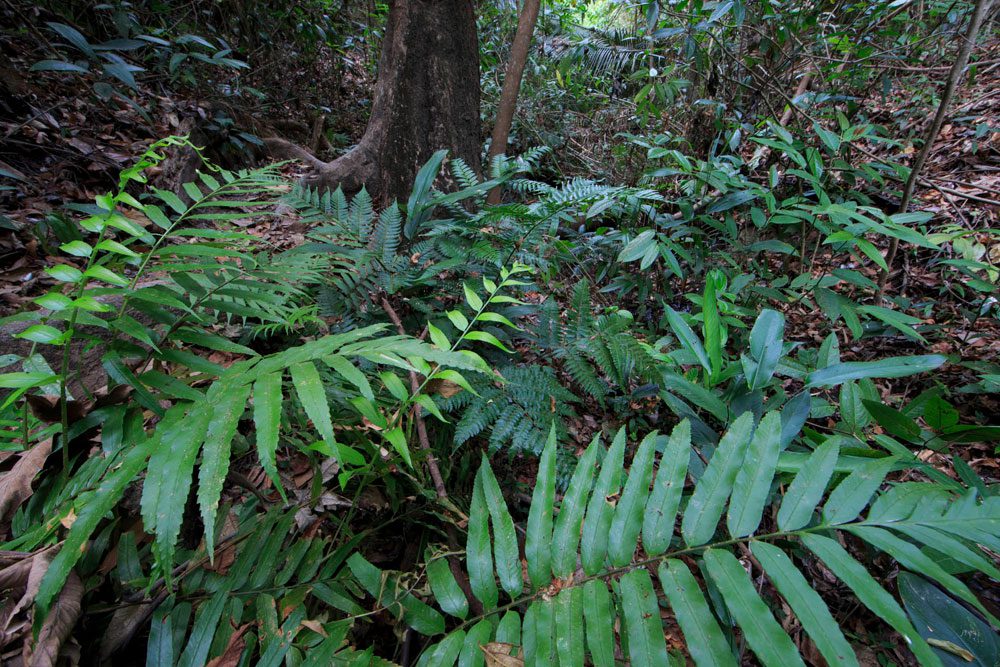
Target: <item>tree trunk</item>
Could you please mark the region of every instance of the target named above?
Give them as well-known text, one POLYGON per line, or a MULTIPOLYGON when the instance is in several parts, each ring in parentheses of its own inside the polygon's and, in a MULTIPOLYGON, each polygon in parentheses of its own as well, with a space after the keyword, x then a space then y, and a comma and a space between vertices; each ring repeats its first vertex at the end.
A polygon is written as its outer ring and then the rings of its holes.
MULTIPOLYGON (((273 152, 304 160, 314 170, 307 182, 323 189, 341 187, 347 192, 357 191, 363 186, 382 204, 407 198, 418 170, 438 149, 449 149, 451 157, 461 157, 477 174, 481 172, 481 143, 479 57, 476 24, 472 0, 391 0, 371 115, 364 136, 350 152, 331 162, 322 162, 300 148, 280 139, 267 140, 273 152)), ((446 178, 441 187, 449 187, 446 178)))
MULTIPOLYGON (((490 160, 506 152, 511 127, 519 91, 534 29, 540 9, 540 0, 524 0, 511 50, 510 58, 505 76, 489 153, 490 160)), ((501 192, 499 186, 489 192, 488 203, 499 204, 501 192)))

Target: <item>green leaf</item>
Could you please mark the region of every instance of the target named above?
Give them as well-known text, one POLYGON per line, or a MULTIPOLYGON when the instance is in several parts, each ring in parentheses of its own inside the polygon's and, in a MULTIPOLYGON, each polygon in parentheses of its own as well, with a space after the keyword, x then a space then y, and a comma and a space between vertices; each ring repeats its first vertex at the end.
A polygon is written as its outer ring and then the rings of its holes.
POLYGON ((738 664, 697 582, 686 565, 681 560, 669 559, 660 564, 659 571, 660 582, 685 638, 687 647, 695 663, 700 667, 734 667, 738 664))
POLYGON ((513 520, 501 490, 485 454, 483 454, 479 474, 482 482, 482 486, 494 533, 494 552, 496 567, 502 587, 514 599, 523 591, 523 580, 518 543, 513 520))
POLYGON ((453 632, 436 645, 427 649, 424 653, 418 665, 427 665, 435 667, 440 666, 449 666, 454 665, 464 644, 466 634, 464 630, 459 629, 453 632), (428 658, 425 663, 424 657, 428 658))
POLYGON ((599 434, 593 440, 581 458, 572 476, 562 500, 559 513, 555 520, 552 544, 552 572, 554 576, 564 578, 576 571, 582 521, 593 481, 595 462, 600 445, 599 434))
POLYGON ((282 400, 282 372, 276 371, 259 375, 253 386, 253 418, 256 436, 256 447, 261 465, 284 501, 288 502, 276 468, 276 453, 279 442, 279 435, 282 400))
POLYGON ((379 374, 379 376, 385 386, 397 401, 406 402, 410 397, 410 393, 400 379, 394 373, 386 371, 379 374))
POLYGON ((452 310, 445 313, 451 322, 460 332, 464 331, 469 327, 469 323, 466 317, 458 310, 452 310))
POLYGON ((323 361, 342 377, 359 389, 362 396, 371 401, 375 400, 374 393, 366 377, 356 366, 343 356, 337 355, 330 355, 323 358, 323 361))
POLYGON ((757 593, 749 576, 735 556, 727 551, 709 548, 703 556, 709 575, 715 583, 729 610, 743 631, 746 641, 764 665, 798 665, 805 666, 794 644, 775 619, 765 603, 757 593))
POLYGON ((482 619, 468 631, 457 663, 458 667, 482 667, 485 663, 485 657, 480 647, 489 643, 493 630, 490 619, 482 619))
POLYGON ((552 555, 553 517, 555 486, 555 473, 557 441, 555 424, 553 424, 541 455, 528 517, 525 542, 525 554, 529 579, 535 588, 547 586, 551 580, 552 572, 551 567, 552 555))
POLYGON ((986 623, 931 583, 912 573, 900 572, 897 578, 900 596, 913 625, 929 643, 935 640, 947 642, 971 655, 973 659, 957 656, 955 650, 947 651, 939 644, 937 654, 945 665, 956 667, 970 665, 977 667, 990 667, 1000 664, 1000 636, 986 623))
POLYGON ((825 603, 795 566, 782 549, 770 544, 754 541, 751 545, 752 552, 777 590, 783 597, 828 664, 835 665, 855 666, 859 664, 853 650, 829 611, 825 603))
POLYGON ((683 516, 681 530, 685 543, 692 547, 707 543, 712 537, 724 510, 725 503, 731 492, 737 474, 741 465, 754 428, 753 415, 747 411, 736 419, 720 441, 693 493, 683 516))
POLYGON ((851 380, 866 378, 891 378, 904 377, 934 370, 946 362, 947 358, 941 355, 922 355, 906 357, 893 357, 871 362, 841 362, 813 372, 806 377, 806 387, 835 386, 851 380))
POLYGON ((477 312, 483 308, 483 301, 467 284, 463 283, 463 289, 466 302, 472 310, 477 312))
POLYGON ((427 326, 431 341, 437 347, 442 350, 451 350, 451 343, 445 334, 437 327, 432 323, 428 322, 427 326))
POLYGON ((880 402, 882 401, 862 399, 862 403, 867 411, 890 435, 912 442, 921 443, 921 428, 915 421, 903 413, 880 402))
POLYGON ((555 598, 554 607, 554 633, 555 645, 560 665, 584 667, 584 629, 583 606, 583 591, 581 587, 574 586, 560 591, 555 598))
POLYGON ((14 372, 0 375, 0 388, 7 389, 25 389, 37 386, 42 386, 58 379, 58 376, 43 372, 14 372))
POLYGON ((493 335, 487 332, 479 331, 470 331, 465 335, 465 339, 470 340, 484 342, 494 346, 508 353, 514 353, 514 351, 506 346, 493 335))
POLYGON ((442 615, 418 599, 395 577, 383 572, 363 558, 360 554, 354 553, 347 560, 347 565, 361 586, 395 616, 421 634, 428 636, 443 633, 445 629, 445 620, 442 615))
POLYGON ((546 666, 553 664, 553 600, 544 598, 530 604, 524 618, 524 625, 522 635, 525 667, 546 666))
POLYGON ((49 325, 38 324, 30 326, 21 332, 15 335, 16 338, 22 338, 36 343, 60 345, 65 341, 65 333, 49 325))
POLYGON ((75 240, 60 246, 60 250, 68 254, 79 257, 89 257, 93 251, 93 248, 88 244, 79 240, 75 240))
POLYGON ((403 459, 406 464, 412 468, 413 464, 410 450, 405 433, 400 425, 393 428, 382 432, 382 436, 391 444, 394 449, 403 459))
POLYGON ((780 451, 781 431, 781 414, 775 411, 766 414, 758 426, 735 480, 727 518, 727 527, 732 538, 744 537, 754 532, 760 523, 770 490, 780 451))
POLYGON ((620 579, 621 603, 628 640, 629 657, 633 667, 659 667, 669 664, 661 619, 656 597, 649 574, 645 569, 641 568, 627 572, 620 579))
POLYGON ((467 544, 466 552, 470 586, 474 595, 482 602, 485 610, 495 609, 499 599, 499 594, 494 575, 489 528, 489 517, 483 485, 482 467, 476 476, 469 513, 467 544))
POLYGON ((624 426, 616 434, 610 449, 604 457, 599 475, 587 506, 587 511, 583 526, 580 554, 584 572, 589 575, 595 574, 604 568, 610 529, 614 513, 614 498, 620 491, 626 435, 624 426))
POLYGON ((199 667, 205 665, 225 607, 231 598, 228 591, 224 590, 216 593, 207 601, 199 605, 188 642, 178 660, 177 667, 199 667))
POLYGON ((35 63, 30 67, 30 71, 47 71, 68 72, 84 74, 89 72, 88 68, 71 62, 48 59, 44 59, 35 63))
POLYGON ((660 555, 668 549, 673 536, 677 512, 682 494, 688 465, 690 459, 691 439, 691 430, 690 421, 685 419, 675 427, 661 457, 652 492, 644 512, 642 531, 643 549, 651 556, 660 555))
POLYGON ((712 365, 699 338, 678 313, 668 306, 666 306, 665 314, 672 330, 684 347, 695 355, 707 373, 712 373, 712 365))
POLYGON ((76 517, 60 549, 46 571, 35 599, 36 608, 35 627, 40 628, 54 600, 63 587, 69 573, 84 553, 86 544, 96 527, 119 502, 127 486, 133 482, 144 468, 154 445, 154 439, 150 438, 126 449, 118 467, 109 467, 110 472, 103 478, 95 490, 81 493, 74 502, 76 517))
POLYGON ((60 282, 75 283, 79 282, 83 275, 79 269, 65 264, 56 264, 45 269, 45 273, 60 282))
POLYGON ((747 384, 751 390, 761 389, 769 382, 775 371, 783 349, 784 319, 782 314, 770 309, 764 309, 757 318, 750 334, 750 347, 751 355, 755 362, 751 372, 747 374, 747 384))
POLYGON ((784 494, 777 517, 777 522, 780 529, 784 531, 798 530, 808 524, 816 507, 822 498, 828 483, 834 472, 839 455, 839 438, 833 437, 828 439, 810 455, 784 494))
POLYGON ((722 323, 719 315, 716 291, 716 281, 721 278, 721 272, 714 270, 707 275, 702 306, 703 328, 703 335, 706 351, 711 364, 711 372, 709 378, 709 384, 713 384, 717 381, 722 370, 722 323))
POLYGON ((658 435, 655 431, 646 436, 640 444, 633 458, 628 477, 621 496, 614 510, 614 516, 611 522, 608 546, 608 556, 612 566, 621 567, 630 563, 636 549, 649 494, 649 489, 653 473, 652 469, 658 435))
POLYGON ((251 386, 247 385, 232 387, 220 381, 208 390, 204 410, 210 411, 211 417, 206 435, 199 475, 198 503, 205 528, 206 549, 209 556, 210 562, 214 562, 214 532, 216 514, 225 480, 229 472, 231 445, 240 419, 247 407, 251 386))
POLYGON ((450 568, 447 557, 432 557, 428 550, 425 554, 425 558, 428 580, 435 599, 443 611, 451 615, 464 620, 468 616, 469 607, 467 599, 450 568))
POLYGON ((583 610, 586 623, 586 641, 591 661, 595 667, 615 667, 615 656, 614 618, 611 596, 604 581, 597 579, 591 579, 583 585, 583 610))
POLYGON ((887 457, 873 461, 870 465, 853 472, 840 482, 830 494, 824 506, 822 517, 824 524, 835 525, 848 522, 856 518, 869 502, 887 475, 895 466, 897 462, 896 457, 887 457))
POLYGON ((312 362, 301 362, 289 366, 290 375, 298 397, 307 415, 325 442, 333 448, 336 444, 331 417, 324 387, 317 370, 312 362))
POLYGON ((890 594, 886 592, 861 564, 856 561, 835 540, 815 534, 803 534, 801 538, 806 547, 822 560, 825 565, 842 581, 849 587, 866 607, 886 622, 904 637, 908 645, 922 665, 940 666, 941 662, 925 641, 916 631, 907 619, 905 614, 890 594))
POLYGON ((147 530, 155 536, 154 551, 161 570, 169 581, 174 564, 174 550, 180 531, 190 488, 192 483, 195 460, 205 438, 210 415, 210 411, 193 409, 189 412, 187 403, 172 407, 158 426, 155 436, 156 443, 149 461, 146 478, 144 482, 141 505, 143 521, 147 530))
POLYGON ((124 287, 129 285, 129 282, 124 278, 103 266, 93 266, 86 270, 83 275, 87 277, 114 285, 124 287))

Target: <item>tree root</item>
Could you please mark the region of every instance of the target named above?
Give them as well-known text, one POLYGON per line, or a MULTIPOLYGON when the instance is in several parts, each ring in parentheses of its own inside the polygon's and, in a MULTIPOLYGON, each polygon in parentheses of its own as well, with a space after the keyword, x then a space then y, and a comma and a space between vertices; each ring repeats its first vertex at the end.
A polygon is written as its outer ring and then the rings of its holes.
POLYGON ((351 194, 359 191, 364 187, 374 196, 378 191, 380 183, 378 164, 373 151, 369 148, 364 140, 345 154, 330 162, 326 162, 319 159, 306 149, 290 141, 276 137, 264 138, 264 143, 271 154, 278 158, 298 160, 306 164, 311 172, 302 179, 302 184, 321 190, 334 190, 340 187, 346 193, 351 194))

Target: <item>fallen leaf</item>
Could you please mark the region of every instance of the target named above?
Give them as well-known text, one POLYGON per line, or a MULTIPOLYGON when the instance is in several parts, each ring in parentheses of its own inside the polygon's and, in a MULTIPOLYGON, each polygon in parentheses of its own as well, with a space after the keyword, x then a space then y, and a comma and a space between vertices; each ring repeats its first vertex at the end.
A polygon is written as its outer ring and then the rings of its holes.
POLYGON ((6 523, 23 501, 30 497, 32 492, 31 485, 35 476, 41 469, 52 448, 52 438, 40 442, 24 453, 11 469, 0 477, 0 523, 6 523))
POLYGON ((226 648, 221 655, 209 661, 205 667, 235 667, 240 664, 240 659, 245 648, 245 640, 243 636, 251 626, 251 624, 246 624, 237 628, 230 638, 226 648))
POLYGON ((492 642, 485 645, 479 645, 484 654, 487 667, 523 667, 524 661, 520 654, 514 655, 510 655, 515 646, 511 644, 498 642, 492 642))

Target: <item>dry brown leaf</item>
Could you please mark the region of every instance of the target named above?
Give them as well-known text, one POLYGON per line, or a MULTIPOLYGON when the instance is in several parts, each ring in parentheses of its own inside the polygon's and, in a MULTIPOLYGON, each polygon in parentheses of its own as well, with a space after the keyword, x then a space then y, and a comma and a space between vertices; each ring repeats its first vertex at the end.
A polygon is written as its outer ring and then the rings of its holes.
POLYGON ((110 622, 101 639, 100 652, 101 663, 103 664, 115 653, 132 640, 139 628, 145 625, 151 612, 154 602, 143 602, 139 604, 131 604, 119 607, 113 614, 110 622))
POLYGON ((511 651, 516 647, 512 644, 496 642, 492 642, 485 645, 479 645, 484 654, 487 667, 523 667, 524 661, 520 654, 512 656, 511 651))
POLYGON ((80 614, 81 602, 84 590, 83 585, 77 574, 71 571, 60 593, 43 624, 36 643, 32 647, 30 634, 26 637, 23 653, 25 664, 29 667, 56 667, 62 645, 70 635, 80 614))
POLYGON ((246 624, 236 629, 230 638, 225 650, 222 654, 206 663, 206 667, 236 667, 239 663, 243 652, 245 648, 245 640, 243 636, 252 624, 246 624))
POLYGON ((31 485, 36 474, 40 471, 52 449, 52 440, 50 438, 38 443, 28 451, 24 452, 20 458, 9 471, 0 476, 0 523, 6 523, 23 501, 30 497, 32 492, 31 485))

